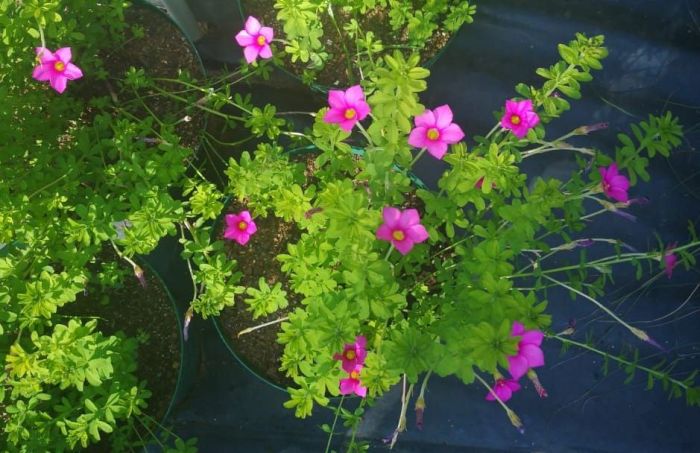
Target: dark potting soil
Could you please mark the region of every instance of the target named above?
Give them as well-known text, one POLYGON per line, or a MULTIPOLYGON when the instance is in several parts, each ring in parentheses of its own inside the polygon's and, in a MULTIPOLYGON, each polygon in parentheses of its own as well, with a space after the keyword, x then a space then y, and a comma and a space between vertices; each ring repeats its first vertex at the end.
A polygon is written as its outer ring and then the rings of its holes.
MULTIPOLYGON (((356 16, 343 12, 341 8, 336 8, 333 12, 339 29, 343 36, 339 36, 333 23, 328 14, 322 14, 321 20, 325 34, 321 39, 329 56, 324 66, 316 76, 316 83, 327 86, 346 87, 358 82, 362 79, 357 65, 352 62, 348 63, 346 53, 342 43, 348 40, 343 27, 353 19, 358 21, 360 29, 366 32, 372 31, 376 38, 382 41, 386 48, 397 47, 409 47, 407 31, 394 32, 389 25, 388 10, 377 7, 365 14, 356 16)), ((240 0, 245 17, 253 16, 259 19, 261 23, 274 29, 277 36, 282 33, 283 25, 277 18, 277 11, 274 7, 275 0, 240 0)), ((453 34, 442 30, 436 30, 431 37, 419 51, 423 66, 440 52, 448 43, 453 34)), ((285 52, 279 52, 283 55, 285 67, 296 75, 301 76, 306 65, 298 61, 293 63, 290 56, 285 52)), ((348 51, 353 54, 352 47, 348 51)))
MULTIPOLYGON (((79 295, 74 303, 68 304, 61 309, 61 315, 97 318, 99 331, 108 336, 121 331, 128 337, 137 338, 139 342, 137 353, 138 364, 136 374, 140 381, 146 381, 146 387, 152 394, 148 401, 147 414, 156 420, 161 421, 165 415, 175 391, 180 367, 180 345, 178 323, 172 302, 160 280, 147 269, 144 269, 145 289, 139 282, 131 270, 131 266, 119 259, 112 249, 106 249, 100 256, 100 262, 108 262, 117 261, 128 270, 121 285, 104 293, 97 287, 79 295), (108 302, 103 299, 108 296, 108 302)), ((145 439, 149 438, 149 434, 136 423, 140 436, 145 439)))
MULTIPOLYGON (((278 385, 285 386, 293 385, 293 381, 279 370, 284 349, 283 345, 277 343, 277 336, 280 331, 281 323, 277 323, 240 336, 237 334, 242 330, 285 317, 296 308, 301 306, 302 295, 295 293, 290 287, 289 278, 281 269, 281 264, 276 260, 276 256, 287 252, 287 244, 296 242, 301 237, 301 232, 293 222, 287 222, 270 214, 266 217, 258 217, 254 219, 258 230, 244 247, 236 242, 224 239, 225 221, 221 221, 216 237, 226 242, 226 252, 228 257, 236 260, 242 274, 240 286, 257 288, 261 276, 271 287, 280 282, 287 295, 288 307, 270 315, 254 319, 243 299, 243 295, 237 297, 236 304, 223 310, 219 319, 222 330, 232 347, 249 367, 267 379, 278 385)), ((314 170, 314 154, 292 157, 292 161, 305 161, 307 178, 311 176, 314 170)), ((225 213, 237 213, 248 208, 244 204, 234 199, 225 209, 225 213)))
MULTIPOLYGON (((143 69, 147 77, 176 79, 180 71, 188 72, 193 78, 203 78, 204 75, 196 53, 179 29, 163 14, 151 7, 133 5, 124 12, 125 21, 143 31, 143 36, 132 35, 119 47, 104 49, 100 57, 109 76, 106 80, 99 80, 95 75, 85 74, 85 83, 80 85, 79 96, 88 99, 95 97, 110 96, 115 105, 123 106, 128 105, 127 110, 141 119, 150 113, 139 104, 132 89, 118 90, 117 82, 123 79, 130 68, 143 69)), ((198 144, 201 131, 205 123, 205 117, 200 109, 176 100, 164 97, 151 88, 143 88, 138 92, 141 99, 152 113, 159 119, 168 123, 179 121, 174 130, 181 138, 180 144, 194 149, 198 144), (191 117, 190 121, 182 121, 187 116, 191 117)), ((181 84, 158 81, 156 86, 171 92, 180 91, 185 88, 181 84)), ((89 107, 86 113, 87 118, 91 118, 96 112, 89 107)))

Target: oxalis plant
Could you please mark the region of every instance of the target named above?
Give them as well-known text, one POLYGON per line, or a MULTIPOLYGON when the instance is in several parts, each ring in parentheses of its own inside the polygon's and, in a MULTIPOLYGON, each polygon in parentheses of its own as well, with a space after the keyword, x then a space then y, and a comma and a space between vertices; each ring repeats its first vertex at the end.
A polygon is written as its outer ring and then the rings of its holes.
MULTIPOLYGON (((133 67, 125 74, 109 74, 100 58, 107 42, 115 52, 127 41, 143 37, 143 29, 124 22, 125 1, 98 2, 75 0, 58 2, 0 1, 1 42, 0 47, 0 108, 2 145, 0 152, 0 336, 0 414, 1 424, 0 450, 37 452, 81 449, 109 437, 113 450, 120 451, 155 441, 135 438, 133 429, 159 431, 159 423, 144 412, 150 393, 136 375, 138 339, 100 333, 99 320, 66 316, 62 309, 82 293, 107 293, 128 278, 137 278, 145 285, 143 270, 135 260, 135 255, 148 253, 176 226, 166 223, 184 208, 168 191, 183 184, 194 151, 181 143, 175 128, 198 110, 194 106, 163 118, 152 113, 148 104, 160 91, 167 92, 166 80, 156 80, 133 67), (105 249, 113 249, 118 261, 106 259, 105 249)), ((191 451, 192 443, 176 439, 176 451, 191 451)), ((178 95, 192 105, 200 98, 182 92, 178 95)), ((186 84, 192 77, 183 71, 177 79, 186 84)))
MULTIPOLYGON (((190 203, 205 215, 188 219, 190 233, 181 235, 196 290, 189 315, 213 316, 234 303, 245 303, 254 316, 268 315, 287 308, 290 294, 261 280, 258 288, 242 288, 238 283, 247 263, 227 259, 206 220, 216 218, 226 192, 247 208, 225 213, 224 238, 246 248, 252 235, 261 234, 255 219, 272 215, 295 225, 302 234, 276 260, 302 304, 284 316, 245 331, 281 324, 278 340, 285 347, 280 369, 294 381, 285 405, 303 419, 318 405, 335 409, 334 425, 322 427, 329 433, 328 451, 339 419, 352 430, 349 451, 368 448, 355 437, 365 408, 397 384, 402 390, 397 428, 387 441, 392 447, 406 427, 406 413, 412 402, 420 425, 426 408, 426 389, 431 376, 455 376, 466 384, 483 386, 485 399, 502 407, 511 423, 522 432, 523 422, 507 404, 521 389, 521 379, 528 379, 542 398, 548 395, 535 370, 550 361, 541 348, 544 341, 591 351, 620 366, 630 375, 644 373, 649 389, 659 385, 673 397, 684 397, 689 406, 700 404, 696 372, 679 376, 673 368, 640 363, 637 356, 616 355, 574 338, 574 326, 558 333, 551 329, 546 290, 560 287, 581 303, 593 305, 640 342, 639 348, 661 348, 648 333, 626 321, 602 300, 616 271, 631 265, 639 279, 673 276, 679 266, 694 266, 700 243, 691 224, 686 244, 665 244, 640 252, 616 238, 587 236, 586 227, 613 214, 629 219, 628 206, 646 201, 634 187, 639 179, 648 180, 648 159, 668 155, 681 144, 682 128, 673 114, 653 115, 618 135, 619 145, 612 151, 579 145, 585 136, 605 128, 605 124, 583 125, 558 138, 547 138, 546 126, 566 112, 607 55, 603 37, 577 34, 573 41, 558 46, 560 61, 536 71, 544 80, 540 86, 516 85, 516 94, 496 114, 496 124, 484 134, 466 138, 448 105, 426 107, 419 102, 430 71, 418 66, 418 55, 387 54, 359 85, 328 92, 328 106, 312 114, 313 124, 302 132, 284 130, 284 120, 258 122, 272 140, 228 163, 229 182, 223 193, 210 184, 199 184, 190 203), (580 167, 566 180, 536 178, 529 186, 518 164, 536 154, 573 152, 580 167), (419 186, 410 177, 411 168, 425 153, 448 164, 435 192, 419 186), (316 150, 313 175, 286 152, 303 144, 316 150), (554 256, 570 261, 568 265, 551 265, 554 256), (343 407, 350 397, 359 401, 353 410, 343 407), (587 251, 594 249, 605 256, 591 260, 587 251), (351 145, 363 149, 359 157, 351 145)), ((258 46, 257 30, 248 30, 242 47, 258 46)))

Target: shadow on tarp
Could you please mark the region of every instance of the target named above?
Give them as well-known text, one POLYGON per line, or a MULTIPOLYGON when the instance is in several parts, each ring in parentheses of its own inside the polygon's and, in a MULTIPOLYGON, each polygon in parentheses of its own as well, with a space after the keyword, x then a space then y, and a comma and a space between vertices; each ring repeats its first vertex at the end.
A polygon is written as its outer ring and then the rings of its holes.
MULTIPOLYGON (((700 159, 697 148, 700 143, 700 91, 696 85, 700 67, 700 5, 691 1, 574 0, 565 2, 510 0, 480 0, 475 22, 460 33, 433 68, 428 91, 420 98, 429 109, 448 102, 468 137, 488 131, 495 122, 490 113, 502 107, 504 100, 513 96, 516 82, 540 83, 533 70, 557 60, 556 43, 571 40, 575 32, 604 33, 610 54, 593 82, 583 86, 584 100, 572 102, 573 109, 548 127, 549 136, 558 136, 580 125, 606 121, 611 128, 588 137, 600 150, 613 155, 617 132, 628 132, 627 124, 671 108, 686 127, 686 143, 669 159, 653 160, 650 183, 640 183, 631 192, 650 199, 650 204, 629 209, 637 218, 636 223, 608 213, 588 229, 586 236, 619 237, 641 251, 656 246, 656 233, 664 243, 687 240, 687 221, 700 222, 700 159)), ((510 404, 526 423, 524 436, 512 428, 499 405, 483 402, 485 391, 476 385, 466 387, 454 379, 432 379, 426 397, 425 425, 423 431, 415 430, 413 413, 408 413, 408 431, 400 437, 395 452, 541 451, 574 452, 660 451, 669 452, 700 451, 700 409, 686 407, 681 399, 669 401, 661 389, 645 392, 646 380, 641 374, 625 386, 625 373, 612 364, 606 377, 600 357, 572 349, 560 355, 560 346, 552 339, 543 345, 549 362, 538 373, 550 396, 541 401, 527 382, 510 404)), ((318 408, 310 419, 298 420, 282 404, 288 397, 243 370, 222 344, 209 322, 194 321, 192 329, 199 342, 202 356, 192 393, 174 410, 178 434, 198 437, 201 452, 294 452, 323 451, 327 438, 318 425, 332 421, 330 410, 318 408)), ((593 330, 602 349, 618 354, 621 344, 639 347, 642 358, 679 360, 679 370, 700 367, 700 331, 697 327, 698 293, 671 316, 665 316, 680 307, 700 280, 697 270, 677 270, 671 281, 662 276, 647 290, 625 300, 616 309, 622 317, 647 330, 668 352, 640 343, 584 300, 572 301, 566 292, 557 290, 547 292, 555 331, 564 329, 575 318, 580 331, 573 338, 583 341, 583 331, 593 330)), ((208 22, 210 33, 197 43, 206 64, 212 67, 238 63, 242 53, 231 39, 242 26, 233 1, 199 0, 189 2, 199 21, 208 22)), ((359 435, 372 442, 373 450, 383 450, 381 439, 392 434, 399 412, 399 391, 395 388, 368 410, 359 435)), ((277 91, 259 87, 254 93, 254 102, 275 102, 277 92, 283 104, 312 111, 324 105, 324 98, 311 95, 305 86, 281 76, 277 91)), ((575 167, 573 156, 563 152, 529 158, 522 166, 529 176, 564 177, 575 167)), ((445 167, 425 156, 414 169, 420 178, 433 187, 445 167)), ((609 304, 640 286, 627 268, 615 275, 618 289, 604 301, 609 304)), ((173 282, 185 292, 190 280, 175 278, 173 282)), ((341 449, 342 431, 334 446, 341 449)))

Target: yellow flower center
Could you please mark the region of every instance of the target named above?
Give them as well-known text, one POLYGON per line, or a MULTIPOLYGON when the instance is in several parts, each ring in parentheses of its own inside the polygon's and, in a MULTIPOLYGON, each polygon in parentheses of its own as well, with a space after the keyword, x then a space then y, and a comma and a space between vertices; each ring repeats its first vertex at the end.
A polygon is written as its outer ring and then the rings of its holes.
POLYGON ((63 62, 59 61, 58 61, 54 63, 54 69, 57 71, 61 72, 65 70, 65 65, 63 62))
POLYGON ((510 119, 511 123, 515 125, 519 125, 521 123, 521 119, 520 116, 516 115, 512 115, 510 119))
POLYGON ((393 230, 392 237, 397 241, 401 241, 405 239, 405 235, 403 231, 399 230, 395 230, 394 232, 393 230))
POLYGON ((257 44, 260 46, 262 46, 266 44, 266 39, 263 35, 259 35, 257 39, 257 44))
POLYGON ((351 108, 347 109, 346 109, 344 113, 344 117, 349 120, 349 119, 353 119, 356 115, 356 113, 355 109, 351 108))
POLYGON ((430 128, 429 130, 428 128, 427 135, 426 133, 428 139, 433 141, 437 140, 440 136, 439 130, 435 128, 430 128))
POLYGON ((350 378, 353 379, 357 380, 359 378, 359 374, 358 372, 353 370, 350 374, 350 378))
POLYGON ((355 359, 356 355, 355 351, 351 350, 347 350, 349 351, 346 351, 345 356, 347 360, 351 360, 355 359))
POLYGON ((248 224, 244 221, 240 221, 238 225, 239 230, 243 231, 247 229, 248 224))

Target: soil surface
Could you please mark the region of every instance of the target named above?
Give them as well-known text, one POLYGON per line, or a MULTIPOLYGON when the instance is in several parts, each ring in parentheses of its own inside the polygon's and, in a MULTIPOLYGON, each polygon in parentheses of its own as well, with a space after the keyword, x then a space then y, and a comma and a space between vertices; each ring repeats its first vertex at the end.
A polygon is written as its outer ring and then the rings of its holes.
MULTIPOLYGON (((353 56, 356 52, 354 46, 344 31, 344 26, 354 18, 358 21, 361 30, 366 32, 372 31, 377 39, 381 40, 386 48, 399 47, 407 50, 408 42, 407 34, 403 32, 395 33, 389 25, 388 10, 378 7, 366 14, 354 17, 338 8, 333 9, 338 27, 343 35, 342 40, 328 14, 323 14, 321 20, 324 33, 321 40, 329 54, 329 58, 316 77, 315 82, 322 85, 329 86, 346 87, 361 80, 361 75, 356 64, 352 62, 348 65, 346 53, 342 43, 346 40, 346 45, 350 46, 349 51, 353 56)), ((244 19, 249 16, 253 16, 259 19, 263 25, 271 27, 275 30, 276 38, 282 37, 283 29, 283 24, 276 18, 278 10, 274 8, 275 0, 240 0, 244 14, 244 19)), ((421 58, 421 64, 424 65, 440 52, 452 37, 452 33, 438 29, 419 51, 421 58)), ((298 76, 302 75, 306 64, 300 62, 292 63, 290 55, 282 51, 285 68, 298 76)))
MULTIPOLYGON (((244 329, 282 318, 301 305, 302 296, 296 293, 290 288, 288 276, 281 270, 281 264, 276 260, 276 256, 287 251, 287 244, 297 242, 302 233, 293 222, 286 222, 270 214, 265 218, 259 217, 254 219, 258 230, 244 247, 236 242, 224 239, 225 221, 221 218, 216 235, 217 239, 225 240, 227 257, 236 260, 242 273, 240 286, 258 288, 258 281, 262 276, 271 287, 279 282, 286 293, 289 306, 270 315, 254 319, 242 295, 237 297, 235 305, 223 310, 219 319, 220 326, 229 343, 239 356, 252 369, 265 378, 280 386, 290 386, 294 383, 279 370, 284 349, 283 345, 277 343, 277 336, 280 331, 281 323, 265 327, 239 337, 237 333, 244 329)), ((224 214, 237 213, 246 209, 246 205, 234 199, 224 210, 224 214)), ((307 175, 312 174, 315 155, 296 156, 293 161, 306 161, 307 175)))
MULTIPOLYGON (((156 420, 162 420, 167 410, 175 391, 180 367, 180 343, 177 319, 173 305, 160 280, 144 267, 145 289, 131 271, 131 266, 122 261, 120 263, 128 272, 121 286, 114 288, 103 294, 96 288, 80 295, 74 303, 66 304, 59 314, 67 316, 98 317, 98 331, 108 336, 120 331, 131 337, 139 338, 137 378, 146 382, 146 387, 153 393, 148 402, 147 413, 156 420), (109 302, 105 304, 103 300, 105 295, 109 297, 109 302)), ((100 256, 99 262, 120 261, 111 248, 105 250, 100 256)), ((144 438, 148 438, 148 432, 139 433, 144 438)))
MULTIPOLYGON (((136 101, 136 96, 131 88, 119 89, 119 81, 124 79, 129 68, 143 69, 147 77, 176 79, 180 71, 188 72, 195 79, 202 79, 204 75, 198 57, 182 33, 164 14, 150 7, 133 5, 125 11, 125 19, 127 23, 140 27, 143 31, 143 37, 130 36, 121 46, 112 48, 108 47, 99 55, 109 76, 108 80, 99 80, 95 75, 85 74, 86 83, 82 84, 78 95, 86 99, 104 96, 110 96, 115 105, 126 106, 128 111, 142 119, 150 113, 136 101)), ((139 90, 139 95, 150 111, 159 119, 169 124, 178 121, 175 131, 181 138, 181 144, 193 148, 199 144, 199 137, 205 123, 205 116, 201 110, 179 101, 158 95, 154 89, 144 88, 139 90), (190 121, 179 121, 187 116, 191 117, 190 121)), ((158 81, 157 86, 170 92, 180 92, 185 88, 181 84, 158 81)), ((97 112, 89 107, 85 117, 90 118, 97 112)))

